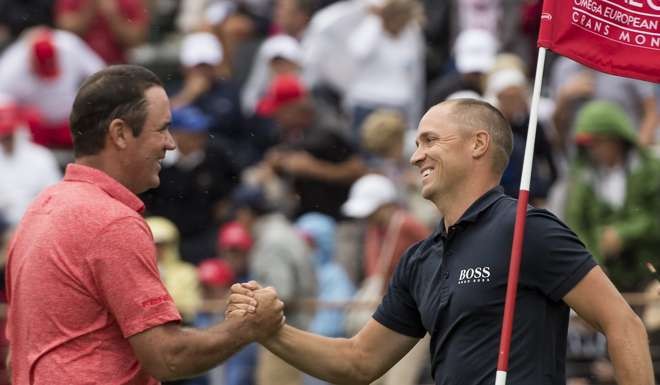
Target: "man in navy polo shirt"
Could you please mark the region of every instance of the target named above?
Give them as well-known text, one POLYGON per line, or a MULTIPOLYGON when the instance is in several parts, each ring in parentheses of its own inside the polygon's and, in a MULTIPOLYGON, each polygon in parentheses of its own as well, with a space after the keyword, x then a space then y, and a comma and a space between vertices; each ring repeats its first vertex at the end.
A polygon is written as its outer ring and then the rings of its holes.
MULTIPOLYGON (((516 203, 515 199, 505 196, 498 184, 512 149, 511 129, 501 113, 487 103, 469 99, 443 102, 430 109, 421 121, 417 133, 417 148, 410 162, 420 169, 423 197, 435 203, 444 220, 434 234, 410 248, 401 259, 384 299, 368 324, 352 339, 328 339, 286 326, 264 343, 267 348, 300 369, 332 383, 369 383, 382 375, 409 351, 426 332, 430 333, 432 369, 436 384, 494 384, 516 203)), ((619 384, 652 385, 653 377, 646 332, 643 325, 572 231, 546 210, 529 208, 507 382, 510 385, 565 384, 566 339, 569 307, 607 337, 609 350, 619 384)), ((253 283, 234 287, 229 309, 245 313, 242 303, 257 285, 253 283)))

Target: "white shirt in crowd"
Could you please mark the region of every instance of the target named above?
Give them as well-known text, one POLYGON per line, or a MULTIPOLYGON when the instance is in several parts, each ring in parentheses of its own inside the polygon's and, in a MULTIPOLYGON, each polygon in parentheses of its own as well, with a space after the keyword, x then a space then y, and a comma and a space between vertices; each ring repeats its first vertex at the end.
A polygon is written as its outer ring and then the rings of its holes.
POLYGON ((49 150, 30 141, 28 132, 24 129, 19 129, 15 134, 14 151, 10 154, 5 153, 4 149, 0 146, 0 213, 10 224, 15 225, 19 222, 31 201, 45 188, 61 180, 61 173, 55 158, 49 150))
POLYGON ((370 106, 388 106, 398 108, 404 111, 410 127, 414 127, 421 116, 424 87, 424 46, 421 28, 414 22, 410 22, 402 32, 396 37, 386 32, 383 27, 381 18, 369 13, 352 35, 348 43, 350 59, 354 64, 354 72, 347 87, 346 100, 349 106, 357 105, 370 106))
POLYGON ((53 79, 43 79, 33 72, 31 64, 30 45, 30 35, 26 34, 8 47, 0 57, 0 92, 11 96, 18 104, 34 106, 39 112, 46 123, 52 123, 56 124, 67 120, 78 88, 85 78, 105 67, 103 60, 88 47, 86 43, 73 33, 59 30, 53 30, 53 42, 55 46, 59 70, 59 75, 53 79))

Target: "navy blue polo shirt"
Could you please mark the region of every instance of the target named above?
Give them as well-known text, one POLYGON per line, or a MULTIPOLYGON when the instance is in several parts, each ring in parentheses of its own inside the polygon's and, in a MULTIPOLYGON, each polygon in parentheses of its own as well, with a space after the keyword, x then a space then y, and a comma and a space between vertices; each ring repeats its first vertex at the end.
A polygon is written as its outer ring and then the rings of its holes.
MULTIPOLYGON (((432 371, 436 385, 493 385, 495 376, 517 200, 503 194, 499 187, 486 193, 469 208, 457 223, 446 232, 443 224, 428 238, 412 246, 401 259, 389 285, 388 290, 374 317, 381 324, 401 334, 421 338, 427 331, 431 336, 432 371)), ((529 207, 528 211, 507 382, 508 385, 550 385, 565 384, 566 339, 569 309, 562 299, 596 264, 577 236, 549 211, 529 207)))

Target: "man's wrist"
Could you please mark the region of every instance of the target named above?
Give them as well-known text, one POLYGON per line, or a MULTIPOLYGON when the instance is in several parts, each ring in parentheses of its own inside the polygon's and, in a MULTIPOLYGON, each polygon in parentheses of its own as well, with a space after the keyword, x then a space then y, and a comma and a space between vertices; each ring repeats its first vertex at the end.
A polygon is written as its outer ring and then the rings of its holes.
POLYGON ((266 336, 258 341, 260 344, 269 349, 276 346, 279 342, 281 340, 282 336, 285 332, 284 331, 286 325, 284 323, 276 332, 267 336, 266 336))

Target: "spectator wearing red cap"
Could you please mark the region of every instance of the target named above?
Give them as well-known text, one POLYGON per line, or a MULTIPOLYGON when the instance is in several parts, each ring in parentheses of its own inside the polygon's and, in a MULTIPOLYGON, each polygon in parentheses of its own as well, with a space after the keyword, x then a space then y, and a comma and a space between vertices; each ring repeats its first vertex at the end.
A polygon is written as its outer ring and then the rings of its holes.
POLYGON ((33 140, 37 143, 52 149, 71 149, 72 141, 68 119, 78 87, 85 78, 104 67, 104 62, 78 37, 66 31, 54 30, 44 27, 36 27, 24 33, 21 38, 8 47, 0 59, 0 92, 10 95, 20 105, 32 106, 39 113, 40 119, 30 124, 33 140))
MULTIPOLYGON (((229 222, 220 228, 217 239, 220 258, 210 258, 201 262, 197 270, 203 291, 203 295, 208 304, 217 304, 219 309, 225 302, 231 285, 236 282, 245 282, 249 280, 248 274, 247 257, 253 243, 251 235, 245 227, 237 222, 229 222)), ((257 358, 257 344, 249 344, 225 362, 221 367, 211 370, 206 376, 210 384, 239 385, 253 385, 257 358)), ((196 327, 206 327, 223 319, 222 312, 210 311, 211 307, 206 310, 199 313, 196 320, 196 327)))
POLYGON ((241 95, 242 106, 244 113, 249 115, 254 113, 259 99, 263 96, 274 77, 284 74, 300 74, 302 67, 303 53, 299 42, 294 38, 288 35, 281 34, 266 39, 261 45, 254 59, 249 78, 243 88, 241 95))
POLYGON ((85 40, 90 47, 109 64, 126 63, 126 53, 128 49, 145 42, 148 33, 149 21, 149 14, 146 0, 57 0, 54 7, 55 17, 55 22, 58 28, 70 31, 78 35, 85 40))
POLYGON ((14 225, 18 223, 29 204, 45 187, 55 183, 62 177, 54 156, 46 149, 30 142, 24 114, 10 98, 0 96, 0 217, 4 217, 10 224, 14 225))
MULTIPOLYGON (((204 298, 211 306, 206 310, 201 311, 198 315, 195 323, 197 327, 204 328, 222 320, 224 316, 220 310, 224 308, 230 286, 234 283, 242 280, 237 280, 237 275, 230 262, 221 258, 210 258, 201 262, 197 269, 199 278, 202 285, 204 298), (210 311, 216 305, 216 310, 210 311)), ((252 343, 247 345, 227 360, 222 365, 211 370, 204 376, 206 381, 202 383, 212 385, 254 385, 254 377, 257 360, 258 344, 252 343)), ((239 224, 228 224, 229 234, 224 236, 229 243, 225 244, 223 240, 223 245, 231 248, 236 247, 240 248, 246 246, 246 242, 233 239, 235 235, 245 231, 239 224)))
POLYGON ((273 81, 266 95, 259 104, 257 111, 262 115, 271 117, 279 133, 279 143, 267 152, 263 161, 254 169, 249 172, 247 178, 253 182, 266 186, 277 184, 277 176, 284 176, 283 180, 290 181, 288 187, 298 198, 295 203, 294 214, 299 215, 314 211, 329 215, 336 219, 341 217, 340 206, 346 200, 351 183, 365 172, 366 167, 358 155, 347 134, 347 128, 339 125, 322 116, 305 88, 297 77, 290 75, 279 75, 273 81))
POLYGON ((238 222, 232 221, 221 227, 218 233, 218 249, 221 257, 225 259, 235 274, 238 281, 245 282, 249 280, 248 273, 248 265, 249 263, 248 256, 253 244, 253 240, 247 228, 238 222))

